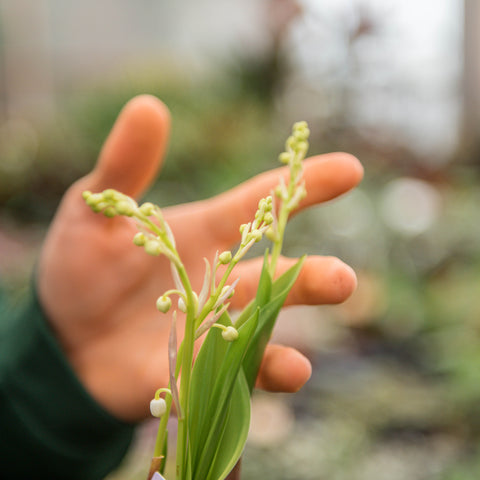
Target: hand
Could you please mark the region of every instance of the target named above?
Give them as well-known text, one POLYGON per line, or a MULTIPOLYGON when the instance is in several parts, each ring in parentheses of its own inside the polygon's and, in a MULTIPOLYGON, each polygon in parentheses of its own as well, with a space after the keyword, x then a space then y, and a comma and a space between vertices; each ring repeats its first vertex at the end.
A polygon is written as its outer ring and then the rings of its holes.
MULTIPOLYGON (((136 230, 129 218, 122 217, 108 218, 93 213, 85 204, 81 195, 84 190, 98 191, 113 188, 138 198, 154 180, 167 146, 170 123, 169 112, 162 102, 151 96, 139 96, 130 101, 123 109, 101 152, 97 165, 90 174, 76 182, 66 193, 47 236, 39 261, 38 280, 39 296, 52 327, 75 371, 93 397, 109 412, 125 421, 136 421, 148 416, 149 402, 157 388, 168 384, 167 344, 170 322, 154 308, 157 297, 172 286, 169 264, 165 258, 151 257, 131 243, 136 230)), ((260 175, 229 191, 208 200, 166 208, 163 212, 175 235, 178 249, 195 288, 200 289, 204 274, 203 256, 212 261, 216 251, 228 249, 239 240, 239 225, 250 220, 256 210, 258 200, 268 194, 285 170, 277 169, 260 175)), ((304 265, 298 279, 287 300, 288 304, 328 304, 341 302, 351 294, 356 285, 355 273, 338 259, 329 257, 310 257, 304 265)), ((300 209, 332 199, 354 187, 362 179, 362 168, 355 158, 342 152, 309 158, 305 164, 305 176, 308 195, 300 209)), ((308 379, 312 370, 308 359, 289 347, 271 346, 266 351, 257 386, 275 391, 297 391, 308 379)), ((241 277, 231 307, 241 307, 254 296, 262 259, 254 259, 237 266, 236 275, 241 277)), ((280 259, 278 271, 286 270, 295 260, 280 259)))

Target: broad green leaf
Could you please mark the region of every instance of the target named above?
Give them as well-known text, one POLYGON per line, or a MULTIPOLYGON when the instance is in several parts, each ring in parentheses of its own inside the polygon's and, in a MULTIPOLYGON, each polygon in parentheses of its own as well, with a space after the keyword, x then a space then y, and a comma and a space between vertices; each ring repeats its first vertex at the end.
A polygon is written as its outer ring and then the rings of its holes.
POLYGON ((206 480, 221 480, 225 478, 233 468, 239 459, 243 451, 248 436, 250 421, 250 393, 244 373, 240 370, 232 392, 229 408, 222 435, 218 443, 217 451, 214 459, 212 463, 206 480))
POLYGON ((270 300, 272 287, 272 279, 268 269, 268 248, 265 252, 264 259, 258 285, 257 290, 255 301, 258 306, 262 306, 270 300))
POLYGON ((288 294, 296 280, 303 264, 304 258, 302 258, 292 267, 276 280, 273 283, 271 291, 272 295, 271 300, 260 309, 258 325, 247 352, 244 359, 243 368, 251 392, 253 390, 260 365, 267 344, 270 338, 275 322, 288 294))
MULTIPOLYGON (((189 423, 189 436, 197 441, 204 442, 207 437, 207 432, 205 432, 205 426, 209 423, 208 410, 209 403, 212 402, 211 396, 219 370, 223 362, 229 344, 222 338, 221 333, 218 329, 212 328, 208 333, 195 360, 194 366, 191 379, 190 404, 189 423)), ((216 322, 226 325, 232 325, 229 315, 226 311, 216 322)))
MULTIPOLYGON (((247 348, 258 323, 258 311, 239 329, 239 336, 236 341, 227 344, 227 348, 223 355, 218 346, 217 339, 209 341, 208 336, 217 336, 225 343, 221 336, 221 332, 217 329, 210 330, 196 360, 192 374, 192 380, 189 417, 191 420, 190 439, 193 479, 204 480, 210 469, 218 448, 223 448, 218 443, 218 439, 222 436, 227 420, 233 390, 237 380, 247 348)), ((239 450, 236 445, 235 451, 239 450)))
MULTIPOLYGON (((224 341, 218 328, 210 330, 197 357, 192 374, 189 433, 191 450, 190 455, 193 480, 217 480, 227 475, 241 454, 248 434, 250 405, 249 394, 253 388, 263 354, 279 312, 300 271, 303 261, 302 259, 272 283, 265 261, 256 298, 243 312, 235 324, 239 330, 239 339, 231 344, 224 341), (244 367, 240 371, 240 364, 244 367)), ((219 323, 231 325, 230 317, 226 313, 219 319, 219 323)))
POLYGON ((238 328, 248 319, 257 308, 260 308, 270 300, 272 288, 272 280, 268 270, 268 249, 265 254, 258 286, 256 296, 243 310, 236 320, 235 325, 238 328))

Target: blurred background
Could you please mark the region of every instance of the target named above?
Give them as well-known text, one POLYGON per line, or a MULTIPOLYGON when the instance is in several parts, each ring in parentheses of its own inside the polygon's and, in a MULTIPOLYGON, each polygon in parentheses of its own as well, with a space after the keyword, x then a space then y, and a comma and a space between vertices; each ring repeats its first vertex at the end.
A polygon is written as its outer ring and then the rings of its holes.
MULTIPOLYGON (((293 256, 304 252, 338 256, 357 270, 360 284, 352 299, 334 307, 296 307, 283 313, 275 334, 277 341, 293 343, 311 358, 315 368, 311 381, 296 395, 272 395, 260 392, 254 397, 252 429, 243 464, 244 478, 270 480, 471 480, 480 478, 480 192, 480 2, 473 0, 217 0, 166 2, 150 0, 125 1, 0 0, 0 267, 3 294, 14 300, 24 293, 44 234, 63 192, 75 179, 89 171, 120 108, 135 94, 147 92, 162 98, 173 112, 173 134, 165 168, 147 197, 163 206, 203 198, 224 190, 257 173, 274 166, 294 120, 307 119, 312 132, 310 152, 348 151, 359 157, 367 170, 364 182, 354 193, 294 218, 287 239, 287 253, 293 256)), ((145 478, 154 426, 145 424, 123 467, 109 479, 145 478)))

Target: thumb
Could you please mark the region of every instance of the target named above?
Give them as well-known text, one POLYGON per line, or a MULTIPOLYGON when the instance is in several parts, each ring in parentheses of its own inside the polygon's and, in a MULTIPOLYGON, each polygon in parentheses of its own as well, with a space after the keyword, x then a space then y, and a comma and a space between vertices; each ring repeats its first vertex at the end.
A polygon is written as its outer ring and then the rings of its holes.
POLYGON ((131 196, 138 197, 148 188, 153 181, 162 163, 162 159, 167 147, 170 128, 170 114, 167 107, 158 98, 148 95, 136 96, 126 104, 119 115, 103 147, 94 170, 83 180, 83 187, 94 191, 98 191, 108 188, 113 188, 131 196))

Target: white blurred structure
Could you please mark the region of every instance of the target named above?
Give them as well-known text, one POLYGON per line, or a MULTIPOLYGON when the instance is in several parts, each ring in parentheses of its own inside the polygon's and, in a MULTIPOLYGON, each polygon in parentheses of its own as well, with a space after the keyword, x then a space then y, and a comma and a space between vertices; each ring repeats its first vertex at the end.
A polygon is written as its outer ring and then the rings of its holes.
POLYGON ((467 9, 467 61, 465 65, 468 120, 480 125, 480 68, 476 46, 480 47, 479 27, 480 3, 476 0, 277 0, 184 0, 177 2, 163 2, 159 0, 84 0, 80 2, 65 0, 0 0, 0 119, 46 112, 54 108, 58 93, 78 92, 106 78, 128 79, 139 69, 155 64, 160 72, 163 62, 176 62, 190 74, 207 70, 231 54, 263 52, 271 43, 270 19, 287 4, 297 2, 303 6, 304 15, 295 22, 283 46, 293 68, 294 75, 285 94, 284 106, 305 109, 298 114, 315 119, 331 124, 347 122, 367 135, 405 144, 441 162, 441 157, 455 148, 462 118, 463 8, 467 9))
POLYGON ((172 58, 185 63, 191 68, 198 68, 208 56, 223 55, 231 48, 255 48, 265 42, 265 34, 260 26, 265 19, 264 11, 265 3, 252 0, 213 0, 170 2, 155 0, 85 0, 78 2, 67 0, 0 0, 0 117, 23 115, 51 108, 55 100, 55 92, 79 88, 103 78, 126 74, 131 69, 156 62, 161 67, 162 60, 172 58))

